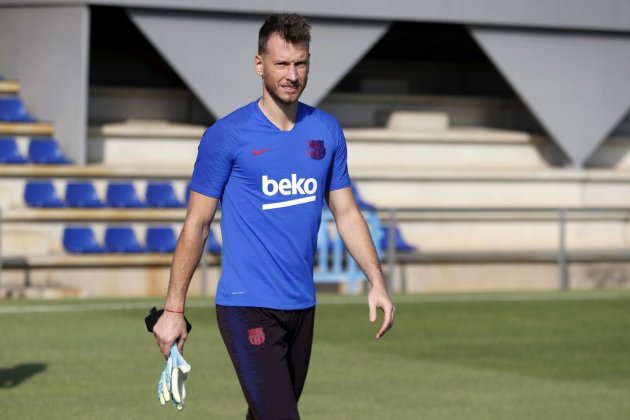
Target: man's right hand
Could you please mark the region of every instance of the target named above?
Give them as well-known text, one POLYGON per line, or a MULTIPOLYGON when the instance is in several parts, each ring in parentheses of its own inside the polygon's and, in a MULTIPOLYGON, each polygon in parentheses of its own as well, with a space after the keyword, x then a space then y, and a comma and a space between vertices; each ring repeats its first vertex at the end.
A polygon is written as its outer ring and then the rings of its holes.
POLYGON ((173 343, 177 341, 177 345, 179 352, 183 354, 183 347, 188 335, 185 321, 184 314, 169 312, 165 311, 154 326, 153 331, 157 344, 165 358, 167 360, 170 354, 170 349, 173 343))

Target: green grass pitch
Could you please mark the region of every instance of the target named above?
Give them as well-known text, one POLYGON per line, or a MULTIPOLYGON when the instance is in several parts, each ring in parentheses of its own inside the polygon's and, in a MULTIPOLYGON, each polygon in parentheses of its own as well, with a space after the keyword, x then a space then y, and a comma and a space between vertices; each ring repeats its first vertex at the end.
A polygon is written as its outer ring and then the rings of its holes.
MULTIPOLYGON (((320 296, 317 312, 316 335, 311 367, 300 409, 303 419, 630 419, 630 292, 552 292, 540 293, 396 296, 397 314, 395 328, 379 342, 373 339, 377 326, 369 323, 365 297, 320 296)), ((0 328, 3 344, 0 353, 0 417, 8 419, 242 419, 246 410, 241 392, 216 327, 214 311, 210 300, 191 300, 187 314, 194 328, 185 348, 185 358, 193 366, 187 385, 186 409, 180 414, 171 406, 161 407, 156 398, 156 384, 164 363, 151 335, 144 331, 143 318, 149 308, 160 301, 140 300, 82 300, 74 301, 0 301, 0 328)))

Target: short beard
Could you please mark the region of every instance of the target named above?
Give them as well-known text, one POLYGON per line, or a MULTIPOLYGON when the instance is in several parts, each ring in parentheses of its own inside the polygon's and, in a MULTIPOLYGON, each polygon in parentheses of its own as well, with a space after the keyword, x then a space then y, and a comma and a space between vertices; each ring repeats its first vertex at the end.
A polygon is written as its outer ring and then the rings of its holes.
POLYGON ((284 98, 280 96, 277 92, 276 86, 268 83, 264 77, 263 79, 264 88, 273 99, 277 102, 281 103, 285 105, 291 105, 297 102, 299 98, 305 89, 307 80, 305 79, 303 83, 298 86, 299 90, 296 96, 292 96, 288 98, 284 98))

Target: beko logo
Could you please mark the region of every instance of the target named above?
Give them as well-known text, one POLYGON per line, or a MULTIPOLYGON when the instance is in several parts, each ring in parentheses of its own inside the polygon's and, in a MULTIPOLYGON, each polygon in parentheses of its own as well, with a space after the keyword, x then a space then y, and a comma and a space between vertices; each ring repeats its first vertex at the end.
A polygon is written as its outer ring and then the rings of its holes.
POLYGON ((262 175, 262 192, 267 196, 271 197, 280 194, 284 196, 290 196, 305 195, 307 196, 287 201, 263 204, 261 209, 266 210, 291 206, 312 202, 316 200, 315 194, 317 190, 317 180, 313 178, 298 178, 296 174, 291 174, 291 178, 283 178, 278 181, 271 179, 266 175, 262 175))

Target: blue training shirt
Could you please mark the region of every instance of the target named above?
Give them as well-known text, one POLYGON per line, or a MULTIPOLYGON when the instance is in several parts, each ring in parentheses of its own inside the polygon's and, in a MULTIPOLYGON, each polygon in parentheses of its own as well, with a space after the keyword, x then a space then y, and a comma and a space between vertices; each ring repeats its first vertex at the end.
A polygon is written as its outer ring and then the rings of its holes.
POLYGON ((221 199, 221 226, 223 237, 223 269, 217 290, 216 304, 230 306, 249 306, 288 310, 306 308, 315 305, 313 266, 325 192, 350 186, 346 158, 346 143, 341 127, 333 117, 315 108, 299 102, 296 123, 291 131, 282 131, 269 121, 259 108, 256 100, 221 119, 205 131, 199 145, 190 188, 200 194, 221 199))

